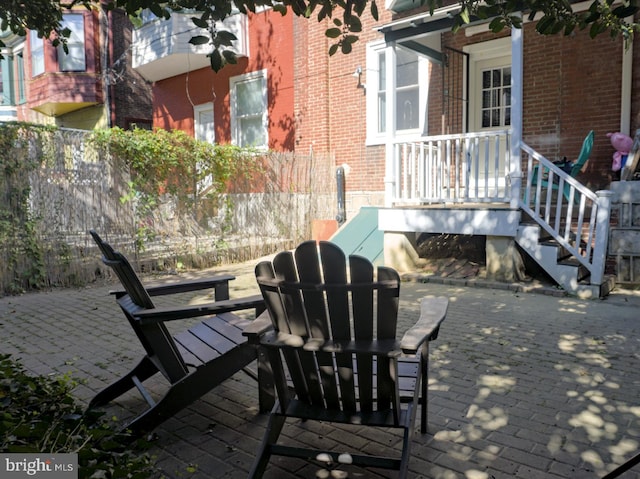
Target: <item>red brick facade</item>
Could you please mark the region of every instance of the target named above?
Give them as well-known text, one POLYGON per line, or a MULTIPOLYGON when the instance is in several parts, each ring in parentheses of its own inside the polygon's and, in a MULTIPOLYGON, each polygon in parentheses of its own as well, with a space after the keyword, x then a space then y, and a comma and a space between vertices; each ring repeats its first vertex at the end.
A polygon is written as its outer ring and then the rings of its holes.
MULTIPOLYGON (((353 75, 357 67, 362 67, 362 83, 375 73, 366 62, 367 43, 383 38, 376 28, 395 20, 389 11, 382 11, 377 22, 365 12, 360 38, 349 55, 327 56, 332 41, 323 35, 331 22, 284 16, 268 11, 250 17, 250 52, 248 57, 216 74, 207 68, 155 83, 154 126, 166 128, 179 128, 193 133, 193 104, 214 101, 217 142, 230 142, 229 111, 229 77, 265 67, 269 69, 269 88, 270 148, 287 151, 314 152, 333 155, 336 165, 347 164, 350 168, 346 181, 348 193, 384 191, 385 154, 383 145, 367 145, 366 130, 367 113, 366 98, 353 75)), ((524 62, 523 140, 551 160, 564 156, 575 158, 588 131, 594 129, 596 138, 591 158, 580 179, 594 189, 607 188, 614 175, 611 171, 612 148, 605 133, 620 130, 623 42, 605 34, 593 39, 583 31, 567 36, 542 36, 536 33, 534 23, 526 23, 523 34, 524 62)), ((443 66, 432 62, 428 101, 428 134, 440 134, 452 128, 443 126, 443 66)), ((442 46, 462 50, 465 46, 507 36, 509 31, 496 35, 486 32, 468 36, 461 30, 456 36, 447 31, 441 35, 442 46)), ((635 40, 630 135, 640 126, 640 103, 637 93, 640 89, 640 47, 635 40)), ((456 124, 453 129, 463 130, 462 124, 456 124)))
POLYGON ((230 110, 230 77, 266 69, 267 75, 269 132, 269 149, 281 151, 290 151, 294 150, 295 136, 293 60, 293 15, 283 16, 271 10, 260 13, 249 15, 249 57, 240 58, 236 65, 227 65, 219 73, 215 73, 208 67, 156 82, 153 88, 154 105, 153 118, 154 127, 169 129, 180 129, 194 135, 194 117, 193 106, 210 102, 214 104, 214 121, 217 143, 231 143, 230 110))

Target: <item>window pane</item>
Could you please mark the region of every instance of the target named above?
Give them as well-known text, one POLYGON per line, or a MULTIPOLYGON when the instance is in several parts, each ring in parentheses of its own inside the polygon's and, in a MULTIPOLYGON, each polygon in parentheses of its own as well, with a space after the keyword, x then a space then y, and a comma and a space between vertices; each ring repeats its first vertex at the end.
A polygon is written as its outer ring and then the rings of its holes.
POLYGON ((482 72, 482 127, 501 127, 510 125, 510 114, 511 90, 510 83, 511 71, 510 67, 506 67, 487 70, 482 72))
POLYGON ((380 92, 386 90, 386 56, 384 51, 378 54, 378 88, 380 92))
POLYGON ((37 32, 31 30, 30 35, 31 63, 32 72, 32 76, 36 76, 41 74, 45 72, 44 57, 44 44, 42 39, 37 37, 37 32))
POLYGON ((84 19, 82 15, 74 14, 63 15, 62 27, 70 29, 71 33, 67 40, 68 53, 65 52, 62 46, 58 47, 58 59, 60 71, 84 71, 86 68, 84 34, 84 19))
POLYGON ((257 79, 239 83, 237 85, 237 102, 238 114, 241 116, 261 113, 263 109, 262 82, 261 79, 257 79))
POLYGON ((400 49, 398 49, 397 52, 397 66, 396 64, 397 87, 401 87, 413 85, 418 85, 418 59, 417 54, 413 54, 400 49))
POLYGON ((26 100, 25 79, 24 62, 24 58, 22 53, 17 55, 17 62, 18 84, 18 103, 24 103, 26 100))
POLYGON ((490 71, 483 71, 482 74, 482 89, 486 89, 491 87, 491 80, 490 82, 491 76, 490 71))
POLYGON ((266 85, 266 78, 265 73, 255 72, 230 79, 230 86, 232 90, 232 110, 231 114, 232 134, 235 144, 245 147, 251 146, 256 147, 268 147, 268 135, 266 85))
POLYGON ((403 90, 398 92, 396 97, 397 105, 397 117, 396 121, 398 130, 414 129, 419 127, 419 91, 417 87, 409 90, 403 90))
POLYGON ((511 68, 509 67, 503 69, 503 86, 510 86, 511 78, 511 68))
POLYGON ((242 146, 261 146, 266 145, 266 133, 264 130, 261 116, 260 117, 244 118, 240 120, 240 142, 242 146))
POLYGON ((378 98, 378 132, 381 133, 386 131, 386 93, 379 93, 378 98))
POLYGON ((8 94, 9 90, 9 83, 4 81, 4 77, 7 73, 7 69, 5 65, 6 61, 4 60, 0 60, 0 105, 4 105, 9 104, 8 94), (5 82, 6 84, 6 98, 5 95, 5 82))
POLYGON ((487 128, 491 126, 490 123, 490 114, 489 110, 483 110, 482 115, 482 126, 483 128, 487 128))

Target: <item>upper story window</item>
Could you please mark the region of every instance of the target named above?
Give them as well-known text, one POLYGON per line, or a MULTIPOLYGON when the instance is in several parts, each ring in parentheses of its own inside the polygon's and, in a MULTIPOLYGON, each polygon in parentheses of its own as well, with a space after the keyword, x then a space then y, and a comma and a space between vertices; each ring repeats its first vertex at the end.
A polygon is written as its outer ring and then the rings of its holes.
POLYGON ((268 115, 266 70, 263 70, 230 78, 231 108, 231 127, 233 144, 244 147, 268 148, 268 115))
POLYGON ((44 40, 38 37, 37 31, 32 30, 29 35, 30 39, 31 67, 31 73, 32 77, 34 77, 44 73, 45 69, 44 54, 44 40))
POLYGON ((427 58, 408 49, 396 48, 395 53, 395 90, 389 91, 390 83, 388 77, 386 47, 383 42, 375 42, 367 46, 367 135, 369 144, 380 143, 384 141, 387 131, 387 106, 392 105, 395 122, 395 135, 419 135, 427 130, 427 107, 429 62, 427 58))
POLYGON ((58 46, 58 56, 59 70, 64 72, 71 71, 86 71, 85 42, 84 16, 81 14, 64 14, 61 27, 69 29, 71 33, 67 40, 68 53, 65 53, 62 45, 58 46))

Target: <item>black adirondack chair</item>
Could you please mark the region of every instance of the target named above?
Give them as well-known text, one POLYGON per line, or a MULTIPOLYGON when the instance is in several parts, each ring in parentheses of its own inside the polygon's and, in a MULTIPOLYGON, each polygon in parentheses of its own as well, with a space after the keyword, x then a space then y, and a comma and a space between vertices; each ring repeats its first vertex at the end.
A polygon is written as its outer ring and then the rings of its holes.
POLYGON ((278 400, 272 410, 264 438, 249 477, 262 477, 272 454, 314 460, 323 452, 336 463, 345 462, 357 465, 400 470, 400 477, 406 477, 416 412, 421 394, 422 433, 426 432, 427 408, 427 367, 429 341, 436 339, 448 307, 448 300, 443 297, 423 299, 419 321, 404 334, 402 341, 396 340, 396 327, 399 302, 400 278, 394 269, 378 267, 376 278, 371 262, 359 256, 350 256, 348 265, 343 251, 331 242, 309 242, 301 243, 295 251, 279 253, 272 262, 262 262, 256 266, 256 276, 268 310, 244 331, 252 343, 259 344, 265 351, 272 369, 278 400), (403 445, 400 457, 381 457, 337 451, 324 451, 281 444, 278 440, 287 418, 293 418, 376 427, 393 427, 403 430, 403 445))
MULTIPOLYGON (((237 316, 233 311, 256 309, 256 315, 264 311, 264 302, 260 295, 233 300, 229 298, 229 281, 235 278, 229 275, 219 275, 211 278, 145 288, 125 256, 116 251, 95 232, 91 231, 92 236, 103 254, 103 262, 112 268, 125 290, 115 292, 116 300, 147 353, 130 372, 97 394, 89 404, 89 408, 103 406, 136 386, 150 407, 127 424, 126 428, 135 436, 148 432, 234 374, 243 369, 252 374, 246 367, 257 358, 256 348, 248 343, 241 331, 251 322, 237 316), (154 306, 151 297, 199 290, 214 289, 215 301, 207 304, 185 305, 158 308, 154 306), (144 381, 159 372, 165 377, 170 385, 163 397, 156 402, 143 385, 144 381), (203 321, 172 337, 164 322, 201 317, 203 321)), ((268 410, 274 402, 273 395, 261 387, 261 409, 268 410)))

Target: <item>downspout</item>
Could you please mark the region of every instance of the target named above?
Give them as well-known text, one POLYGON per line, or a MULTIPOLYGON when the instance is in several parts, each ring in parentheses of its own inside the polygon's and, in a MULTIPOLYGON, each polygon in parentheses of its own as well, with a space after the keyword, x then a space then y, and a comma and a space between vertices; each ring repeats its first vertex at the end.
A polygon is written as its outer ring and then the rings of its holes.
MULTIPOLYGON (((633 62, 633 42, 630 42, 627 47, 623 41, 622 64, 621 95, 621 105, 620 132, 633 137, 631 134, 631 106, 633 62)), ((632 17, 625 19, 630 22, 634 21, 632 17)))
POLYGON ((100 53, 101 73, 104 101, 105 115, 108 127, 112 127, 112 116, 110 82, 108 72, 108 50, 110 46, 109 43, 109 33, 111 18, 111 16, 106 13, 103 5, 101 3, 99 10, 100 38, 100 53))
POLYGON ((393 41, 387 43, 385 51, 386 83, 385 89, 387 93, 386 100, 385 120, 386 124, 385 153, 385 207, 391 207, 396 197, 398 190, 398 179, 396 175, 396 168, 395 147, 394 143, 396 126, 395 113, 396 69, 396 43, 393 41))

